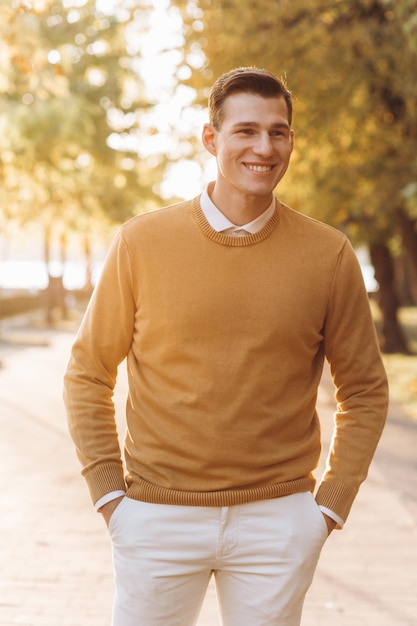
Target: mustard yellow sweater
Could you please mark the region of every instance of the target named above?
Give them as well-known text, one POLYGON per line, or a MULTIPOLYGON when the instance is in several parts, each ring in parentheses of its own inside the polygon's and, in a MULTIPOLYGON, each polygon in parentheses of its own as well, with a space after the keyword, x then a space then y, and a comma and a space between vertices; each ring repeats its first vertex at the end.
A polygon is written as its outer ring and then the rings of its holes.
POLYGON ((329 359, 338 405, 335 433, 326 471, 320 483, 315 499, 345 520, 360 484, 365 478, 387 415, 387 385, 361 274, 356 257, 346 237, 334 229, 298 213, 278 202, 275 214, 258 234, 235 238, 215 232, 205 220, 198 198, 134 218, 119 229, 75 342, 65 378, 65 394, 70 430, 94 501, 113 490, 127 488, 129 497, 156 503, 223 506, 315 489, 313 473, 320 455, 320 425, 316 410, 316 399, 324 358, 329 359), (117 439, 112 398, 118 366, 126 356, 130 389, 126 410, 127 428, 124 469, 117 439))

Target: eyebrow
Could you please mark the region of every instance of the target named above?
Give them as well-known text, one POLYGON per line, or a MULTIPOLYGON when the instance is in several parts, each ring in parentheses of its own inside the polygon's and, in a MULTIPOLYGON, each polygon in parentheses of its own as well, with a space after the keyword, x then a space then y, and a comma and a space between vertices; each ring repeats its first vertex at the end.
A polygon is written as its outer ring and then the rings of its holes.
MULTIPOLYGON (((259 127, 260 125, 259 123, 251 121, 241 121, 243 122, 238 122, 232 125, 232 128, 235 128, 243 126, 248 127, 259 127)), ((282 122, 279 122, 272 124, 270 128, 281 128, 290 129, 290 125, 287 123, 282 122)))

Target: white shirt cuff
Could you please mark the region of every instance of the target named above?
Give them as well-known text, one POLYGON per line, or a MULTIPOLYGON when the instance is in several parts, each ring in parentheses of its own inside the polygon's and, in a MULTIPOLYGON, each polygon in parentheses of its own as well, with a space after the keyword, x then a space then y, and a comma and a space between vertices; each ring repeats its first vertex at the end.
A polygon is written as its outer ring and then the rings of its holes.
POLYGON ((125 496, 125 491, 121 490, 117 490, 117 491, 110 492, 102 497, 97 501, 95 503, 95 509, 98 511, 101 507, 115 499, 119 497, 125 496))
POLYGON ((342 529, 344 525, 344 521, 336 514, 332 511, 326 507, 319 505, 320 510, 325 514, 332 519, 337 522, 338 526, 342 529))

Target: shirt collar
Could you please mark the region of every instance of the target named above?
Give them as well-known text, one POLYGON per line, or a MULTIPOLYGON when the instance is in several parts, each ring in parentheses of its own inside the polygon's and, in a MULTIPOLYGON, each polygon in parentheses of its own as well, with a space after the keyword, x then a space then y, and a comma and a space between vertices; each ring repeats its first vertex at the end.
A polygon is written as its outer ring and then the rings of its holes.
POLYGON ((275 197, 273 197, 271 202, 267 209, 259 216, 250 222, 241 226, 237 226, 230 221, 216 206, 211 199, 208 190, 209 186, 207 186, 202 194, 200 198, 200 206, 208 222, 212 228, 218 232, 229 230, 243 230, 250 234, 254 234, 260 231, 268 222, 274 213, 276 204, 275 197))

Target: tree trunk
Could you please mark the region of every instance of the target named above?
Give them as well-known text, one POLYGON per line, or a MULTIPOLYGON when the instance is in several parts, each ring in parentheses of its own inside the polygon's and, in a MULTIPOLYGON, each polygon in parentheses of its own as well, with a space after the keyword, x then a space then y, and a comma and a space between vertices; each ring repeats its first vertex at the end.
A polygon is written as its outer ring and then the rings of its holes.
POLYGON ((68 312, 66 295, 63 280, 64 273, 66 265, 67 257, 67 248, 68 246, 67 237, 64 231, 60 237, 60 253, 61 275, 58 279, 59 279, 59 290, 57 296, 58 300, 57 304, 61 310, 61 314, 64 319, 68 319, 68 312))
POLYGON ((93 287, 92 282, 92 258, 90 240, 89 235, 85 232, 83 240, 84 253, 85 263, 85 279, 84 292, 91 293, 93 287))
POLYGON ((401 255, 395 259, 395 281, 401 306, 410 307, 417 305, 415 290, 413 290, 412 269, 410 260, 403 248, 401 255))
POLYGON ((51 234, 51 229, 49 225, 44 227, 44 261, 47 273, 48 279, 48 284, 45 293, 45 321, 47 325, 51 325, 53 316, 52 315, 53 306, 52 295, 52 288, 50 272, 50 266, 51 234))
POLYGON ((396 209, 395 214, 402 240, 403 247, 408 262, 410 285, 410 291, 412 295, 414 303, 417 304, 417 221, 410 218, 404 209, 401 207, 396 209))
MULTIPOLYGON (((65 315, 65 297, 63 283, 63 275, 55 276, 51 275, 50 271, 51 251, 52 229, 50 225, 44 227, 44 261, 47 269, 48 281, 48 285, 45 292, 45 322, 48 326, 53 324, 57 311, 61 317, 65 315)), ((65 261, 65 249, 66 243, 64 237, 60 242, 61 264, 62 268, 65 261)))
POLYGON ((398 309, 399 307, 398 298, 395 287, 394 272, 394 264, 389 249, 385 244, 381 243, 370 246, 370 256, 375 272, 375 277, 379 285, 379 289, 376 295, 377 301, 382 314, 381 335, 381 350, 386 353, 395 353, 410 354, 405 337, 398 320, 398 309))

